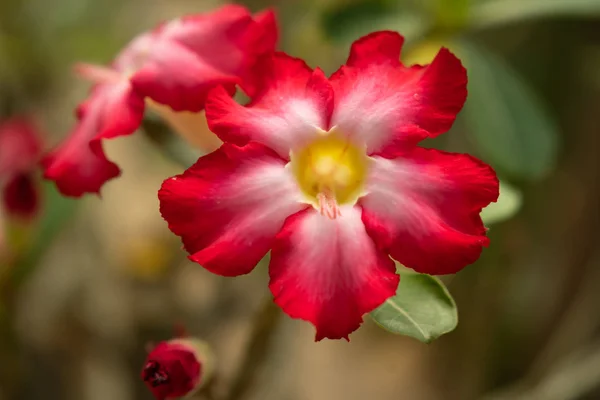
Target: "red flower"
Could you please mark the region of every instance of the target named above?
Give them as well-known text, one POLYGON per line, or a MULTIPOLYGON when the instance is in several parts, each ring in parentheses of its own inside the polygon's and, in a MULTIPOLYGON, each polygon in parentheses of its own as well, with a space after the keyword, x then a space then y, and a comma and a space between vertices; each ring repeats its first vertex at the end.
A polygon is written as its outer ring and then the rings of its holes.
POLYGON ((169 341, 161 342, 149 353, 142 371, 141 377, 157 400, 174 399, 194 393, 209 378, 208 374, 212 368, 209 363, 207 348, 202 342, 191 339, 174 339, 169 341))
POLYGON ((363 314, 371 311, 395 293, 400 280, 391 257, 422 274, 453 274, 477 259, 488 240, 479 212, 498 197, 498 181, 492 168, 470 156, 417 147, 419 141, 447 132, 466 99, 467 75, 459 60, 446 49, 442 49, 430 65, 407 67, 398 62, 404 38, 393 32, 376 32, 354 42, 347 63, 328 79, 319 68, 313 71, 302 61, 279 53, 263 61, 264 78, 251 105, 244 107, 234 102, 223 88, 216 88, 208 96, 206 111, 209 126, 225 143, 220 149, 202 158, 181 175, 165 180, 159 193, 162 214, 173 232, 181 237, 191 259, 214 273, 230 276, 248 273, 270 249, 270 286, 276 303, 291 317, 309 321, 316 326, 316 338, 345 338, 360 326, 363 314))
POLYGON ((96 83, 89 97, 77 110, 78 123, 68 139, 44 159, 45 178, 55 181, 61 193, 71 196, 79 196, 89 192, 98 193, 104 182, 121 174, 119 168, 105 157, 102 147, 102 140, 133 133, 141 124, 145 106, 144 100, 146 96, 159 103, 170 106, 175 111, 198 111, 203 109, 208 90, 217 85, 222 85, 228 93, 233 94, 237 84, 249 94, 253 94, 256 83, 250 68, 259 56, 273 51, 277 37, 274 12, 268 11, 253 16, 242 6, 229 5, 211 13, 183 17, 161 25, 152 31, 138 36, 120 53, 109 68, 89 65, 80 65, 76 68, 80 74, 96 83))
POLYGON ((37 130, 31 121, 24 117, 15 117, 0 124, 0 186, 3 190, 3 203, 8 214, 23 218, 30 218, 35 215, 39 207, 39 194, 35 182, 34 171, 37 166, 42 148, 40 136, 37 130))

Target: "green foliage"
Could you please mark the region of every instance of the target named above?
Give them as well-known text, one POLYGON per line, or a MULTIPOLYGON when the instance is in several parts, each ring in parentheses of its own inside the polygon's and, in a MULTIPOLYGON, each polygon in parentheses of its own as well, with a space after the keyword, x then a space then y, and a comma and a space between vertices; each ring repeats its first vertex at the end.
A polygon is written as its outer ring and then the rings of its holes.
POLYGON ((396 4, 379 0, 379 1, 362 0, 348 5, 340 5, 324 12, 321 18, 321 25, 326 35, 333 41, 347 45, 362 36, 377 30, 393 30, 401 32, 408 42, 421 36, 426 29, 427 25, 423 17, 416 10, 405 3, 400 7, 396 4))
POLYGON ((574 16, 588 18, 600 17, 600 1, 596 0, 423 0, 419 1, 407 0, 396 2, 381 0, 360 0, 348 3, 343 2, 325 12, 322 17, 322 25, 328 36, 337 41, 346 41, 350 38, 356 38, 375 30, 385 29, 398 30, 407 36, 409 40, 431 31, 451 31, 468 27, 485 28, 524 20, 556 16, 574 16))
POLYGON ((492 203, 482 210, 481 217, 486 225, 492 225, 509 219, 515 215, 520 210, 522 203, 522 194, 518 189, 507 183, 500 181, 500 195, 496 203, 492 203))
POLYGON ((531 179, 538 179, 543 177, 553 168, 556 161, 558 142, 558 128, 541 102, 525 81, 505 61, 480 47, 470 44, 462 43, 457 50, 467 68, 469 75, 469 96, 463 112, 464 117, 468 125, 470 138, 477 146, 485 160, 489 162, 496 168, 513 176, 531 179))
POLYGON ((324 30, 333 38, 338 38, 344 36, 345 32, 351 31, 356 28, 356 24, 366 20, 371 20, 385 17, 389 12, 389 6, 380 1, 362 1, 343 7, 338 7, 325 11, 321 17, 324 30))
POLYGON ((463 27, 467 22, 469 18, 469 13, 471 0, 435 0, 434 3, 435 8, 431 11, 436 17, 437 24, 441 27, 448 29, 455 29, 463 27))
POLYGON ((11 280, 13 286, 17 286, 24 281, 39 263, 40 259, 69 219, 74 213, 76 209, 77 201, 63 196, 58 192, 54 184, 50 182, 43 182, 43 208, 40 219, 37 223, 34 235, 31 239, 30 244, 24 254, 19 259, 12 273, 11 280))
POLYGON ((471 17, 472 25, 479 27, 486 27, 525 20, 550 16, 574 16, 588 18, 597 18, 600 14, 600 1, 596 0, 489 0, 487 1, 479 1, 473 8, 471 17))
POLYGON ((372 312, 371 316, 377 324, 390 332, 412 337, 428 344, 442 335, 452 331, 456 328, 458 321, 457 309, 454 301, 446 288, 440 280, 431 276, 402 269, 400 272, 401 280, 395 296, 390 298, 378 308, 372 312))

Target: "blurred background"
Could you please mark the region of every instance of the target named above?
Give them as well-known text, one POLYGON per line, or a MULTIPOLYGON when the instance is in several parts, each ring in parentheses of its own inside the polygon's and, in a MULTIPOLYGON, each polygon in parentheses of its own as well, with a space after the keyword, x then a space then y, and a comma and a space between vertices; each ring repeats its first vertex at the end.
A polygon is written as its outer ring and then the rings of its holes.
MULTIPOLYGON (((351 41, 379 28, 397 30, 407 38, 403 58, 406 63, 429 63, 442 45, 461 56, 469 72, 469 100, 451 132, 429 143, 437 148, 475 154, 495 167, 502 181, 500 202, 484 211, 492 243, 477 263, 444 280, 457 303, 460 317, 458 328, 429 345, 380 330, 369 318, 350 340, 315 342, 312 325, 285 317, 280 320, 252 386, 243 399, 304 400, 487 400, 530 399, 551 400, 600 399, 600 249, 597 232, 600 221, 600 0, 249 0, 240 2, 256 12, 270 5, 278 10, 281 32, 280 48, 331 74, 346 59, 351 41)), ((218 383, 228 385, 244 355, 255 314, 268 293, 266 267, 262 264, 253 274, 235 279, 220 278, 187 261, 178 241, 160 218, 156 193, 164 178, 182 172, 183 166, 141 133, 104 144, 109 158, 121 166, 123 175, 104 186, 101 197, 87 196, 77 201, 61 197, 51 184, 39 182, 44 191, 41 214, 27 223, 1 218, 7 246, 0 255, 0 400, 93 400, 152 399, 139 377, 147 343, 171 338, 174 324, 184 323, 190 333, 210 341, 219 358, 218 383)), ((214 8, 221 2, 204 0, 0 0, 0 104, 3 119, 16 112, 34 115, 48 149, 65 137, 74 124, 73 109, 87 96, 88 84, 73 77, 70 66, 77 61, 107 63, 132 37, 164 20, 214 8)))

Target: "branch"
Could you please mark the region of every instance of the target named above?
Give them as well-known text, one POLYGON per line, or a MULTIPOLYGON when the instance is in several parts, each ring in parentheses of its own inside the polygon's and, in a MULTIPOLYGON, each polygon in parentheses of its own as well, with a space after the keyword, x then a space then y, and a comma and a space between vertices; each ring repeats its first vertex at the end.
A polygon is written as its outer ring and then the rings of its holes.
POLYGON ((266 359, 272 338, 274 337, 275 329, 282 313, 269 295, 264 301, 254 320, 251 335, 244 355, 242 361, 234 378, 228 393, 223 400, 240 400, 244 398, 252 387, 266 359))

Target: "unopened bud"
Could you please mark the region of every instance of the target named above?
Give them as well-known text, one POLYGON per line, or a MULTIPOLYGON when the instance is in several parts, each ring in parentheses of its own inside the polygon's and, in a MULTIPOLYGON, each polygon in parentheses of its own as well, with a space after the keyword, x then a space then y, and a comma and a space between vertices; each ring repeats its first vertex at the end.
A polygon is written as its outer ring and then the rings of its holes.
POLYGON ((167 400, 192 395, 211 379, 214 368, 214 358, 209 345, 199 339, 183 338, 161 342, 150 351, 141 374, 142 378, 157 400, 167 400))

